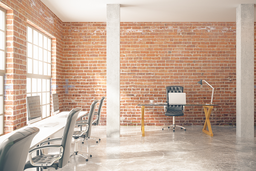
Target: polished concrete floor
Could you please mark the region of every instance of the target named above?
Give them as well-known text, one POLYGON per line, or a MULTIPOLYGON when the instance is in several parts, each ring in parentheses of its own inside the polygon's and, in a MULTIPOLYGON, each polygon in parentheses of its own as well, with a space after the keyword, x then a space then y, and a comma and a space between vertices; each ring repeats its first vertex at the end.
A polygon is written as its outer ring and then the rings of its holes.
MULTIPOLYGON (((165 171, 223 171, 245 171, 256 170, 256 138, 252 141, 241 140, 236 138, 236 128, 229 126, 214 126, 213 129, 214 136, 210 137, 202 132, 202 126, 186 126, 187 131, 178 129, 175 133, 170 130, 166 130, 162 131, 161 127, 146 127, 146 137, 141 137, 140 127, 121 127, 121 135, 120 139, 106 139, 106 127, 100 126, 93 127, 93 128, 92 135, 101 137, 101 142, 96 146, 94 141, 89 143, 92 145, 90 149, 93 156, 87 163, 82 157, 77 156, 70 159, 70 163, 63 168, 58 170, 65 171, 134 171, 147 170, 152 171, 156 170, 165 171)), ((79 148, 81 152, 86 151, 86 145, 82 145, 79 142, 79 148)))

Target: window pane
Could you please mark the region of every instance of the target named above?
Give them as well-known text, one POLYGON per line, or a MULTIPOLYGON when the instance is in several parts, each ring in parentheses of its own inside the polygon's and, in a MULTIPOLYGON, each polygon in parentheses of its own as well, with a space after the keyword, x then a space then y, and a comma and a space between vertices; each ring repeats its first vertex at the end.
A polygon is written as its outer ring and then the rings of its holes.
POLYGON ((33 53, 32 48, 32 44, 28 43, 27 46, 27 56, 32 58, 32 51, 33 53))
POLYGON ((28 97, 32 95, 31 94, 27 94, 28 97))
POLYGON ((43 105, 47 103, 46 102, 47 98, 46 100, 47 96, 46 98, 47 93, 42 93, 42 103, 43 105))
POLYGON ((42 104, 42 93, 37 93, 38 96, 40 96, 40 104, 42 104))
POLYGON ((39 46, 42 47, 43 45, 43 37, 41 33, 39 33, 39 46))
POLYGON ((33 66, 34 64, 33 68, 34 72, 33 70, 33 74, 38 74, 38 61, 37 60, 33 60, 33 66))
POLYGON ((0 96, 0 114, 3 114, 3 96, 0 96))
POLYGON ((34 51, 33 57, 34 59, 38 59, 38 47, 34 45, 33 47, 34 47, 33 51, 34 49, 33 53, 34 51))
POLYGON ((52 65, 48 64, 48 76, 51 76, 51 66, 52 65))
POLYGON ((42 90, 43 92, 46 91, 46 79, 42 79, 42 90))
POLYGON ((32 92, 35 93, 37 92, 37 79, 36 78, 32 78, 32 92))
POLYGON ((0 51, 0 70, 5 70, 5 56, 3 51, 0 51))
POLYGON ((50 105, 47 105, 47 116, 50 116, 50 105))
POLYGON ((33 36, 34 40, 33 38, 33 43, 36 45, 38 45, 38 32, 35 30, 33 30, 33 36))
POLYGON ((31 78, 27 78, 27 86, 26 84, 27 88, 27 93, 30 93, 31 91, 31 78))
POLYGON ((50 81, 51 80, 47 79, 47 91, 50 91, 50 81))
POLYGON ((43 63, 39 61, 39 74, 42 75, 43 73, 43 63))
POLYGON ((43 52, 42 48, 39 48, 39 60, 41 60, 42 62, 43 58, 43 52))
POLYGON ((0 28, 1 30, 5 30, 5 14, 1 9, 0 11, 0 28))
POLYGON ((48 38, 48 50, 51 51, 51 39, 48 38))
POLYGON ((50 93, 48 91, 47 95, 47 99, 46 103, 49 104, 50 102, 50 93))
POLYGON ((45 118, 47 114, 46 111, 46 106, 42 106, 41 110, 42 108, 42 117, 45 118))
POLYGON ((47 67, 47 63, 44 63, 44 75, 47 75, 47 70, 48 72, 47 67))
POLYGON ((47 49, 47 43, 48 39, 47 41, 48 38, 44 36, 44 49, 47 49))
POLYGON ((47 62, 48 60, 47 54, 47 50, 44 50, 44 62, 47 62))
POLYGON ((1 115, 0 118, 0 126, 1 124, 0 129, 0 134, 3 134, 3 115, 1 115))
POLYGON ((32 59, 27 58, 27 73, 32 73, 32 59))
POLYGON ((41 92, 41 79, 38 79, 38 92, 41 92))
POLYGON ((5 42, 4 44, 5 41, 4 32, 0 31, 0 49, 4 50, 5 48, 5 42))
POLYGON ((48 63, 51 63, 51 52, 48 51, 48 63))
POLYGON ((39 94, 35 93, 32 93, 32 96, 37 96, 39 94))
POLYGON ((29 27, 28 26, 27 33, 28 41, 32 43, 32 29, 29 27))

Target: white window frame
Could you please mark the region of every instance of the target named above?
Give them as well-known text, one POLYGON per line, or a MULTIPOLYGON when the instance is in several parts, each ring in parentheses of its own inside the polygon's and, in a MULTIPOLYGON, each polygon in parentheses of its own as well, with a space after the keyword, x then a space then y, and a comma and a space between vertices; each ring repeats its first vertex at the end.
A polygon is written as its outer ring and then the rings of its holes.
POLYGON ((0 135, 3 135, 4 133, 4 114, 5 110, 4 105, 4 84, 5 78, 4 80, 5 75, 6 63, 6 10, 0 7, 0 11, 3 12, 1 18, 2 16, 3 24, 3 28, 0 28, 0 31, 2 35, 1 37, 0 35, 0 39, 1 38, 5 40, 0 40, 2 43, 0 41, 0 52, 2 56, 0 56, 0 64, 2 64, 2 66, 0 66, 0 135))
POLYGON ((51 78, 51 58, 52 50, 51 48, 52 40, 51 38, 34 27, 28 24, 27 29, 27 41, 26 39, 27 45, 27 89, 26 87, 27 92, 27 96, 31 96, 38 95, 40 96, 41 109, 42 113, 42 118, 45 118, 50 116, 50 108, 51 78), (40 43, 39 35, 42 35, 41 44, 40 43), (37 35, 38 39, 37 38, 38 42, 36 43, 35 35, 37 35), (40 61, 42 63, 41 68, 39 65, 40 61), (34 63, 38 63, 39 64, 35 67, 34 63), (32 33, 28 30, 31 29, 33 34, 29 34, 32 33), (42 72, 40 72, 40 67, 41 69, 42 72), (46 41, 46 45, 45 47, 45 43, 46 41), (32 49, 30 48, 28 47, 32 47, 32 49), (41 52, 40 50, 41 47, 41 52))

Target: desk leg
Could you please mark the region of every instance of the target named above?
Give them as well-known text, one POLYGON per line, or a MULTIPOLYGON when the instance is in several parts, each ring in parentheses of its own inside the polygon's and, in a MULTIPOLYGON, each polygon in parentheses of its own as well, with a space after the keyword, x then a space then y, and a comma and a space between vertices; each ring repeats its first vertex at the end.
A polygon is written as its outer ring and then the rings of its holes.
POLYGON ((141 126, 142 136, 145 136, 144 121, 144 114, 145 106, 141 106, 141 126))
POLYGON ((202 131, 208 135, 213 136, 212 130, 209 118, 210 118, 211 112, 213 108, 213 106, 203 106, 206 119, 204 125, 203 129, 202 131), (207 131, 206 127, 207 128, 208 125, 208 131, 207 131))

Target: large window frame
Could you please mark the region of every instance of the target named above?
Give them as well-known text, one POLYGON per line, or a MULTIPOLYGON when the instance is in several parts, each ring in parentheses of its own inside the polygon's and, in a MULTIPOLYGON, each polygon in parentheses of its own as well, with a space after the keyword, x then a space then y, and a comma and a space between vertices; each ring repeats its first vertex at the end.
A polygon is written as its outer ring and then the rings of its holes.
POLYGON ((4 96, 4 81, 6 65, 6 10, 0 7, 0 135, 3 135, 4 133, 4 96))
POLYGON ((51 58, 52 50, 51 46, 52 42, 51 38, 34 27, 30 25, 27 25, 27 41, 26 39, 27 45, 27 81, 26 90, 27 96, 32 96, 39 95, 40 97, 40 103, 42 114, 42 118, 45 118, 50 116, 50 108, 51 78, 51 58))

